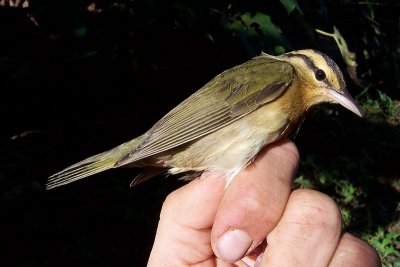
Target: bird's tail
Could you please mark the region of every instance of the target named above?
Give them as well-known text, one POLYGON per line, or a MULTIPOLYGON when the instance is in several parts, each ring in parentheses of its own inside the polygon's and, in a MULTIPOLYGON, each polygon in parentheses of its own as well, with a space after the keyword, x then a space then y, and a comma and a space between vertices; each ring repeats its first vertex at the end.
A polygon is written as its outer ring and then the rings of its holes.
POLYGON ((118 160, 127 154, 131 151, 141 142, 143 135, 132 140, 122 144, 112 149, 88 158, 68 167, 61 171, 49 177, 46 186, 47 190, 67 184, 87 177, 92 175, 112 168, 118 160))

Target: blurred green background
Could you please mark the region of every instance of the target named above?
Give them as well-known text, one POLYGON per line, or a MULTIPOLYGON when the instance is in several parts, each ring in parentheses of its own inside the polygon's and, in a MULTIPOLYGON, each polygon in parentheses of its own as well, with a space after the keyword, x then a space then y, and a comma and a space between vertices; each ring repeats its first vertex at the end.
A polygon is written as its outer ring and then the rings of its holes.
POLYGON ((362 120, 340 107, 325 105, 311 112, 295 140, 303 160, 293 188, 313 188, 329 194, 341 208, 345 229, 369 241, 380 253, 384 266, 400 266, 400 31, 400 3, 396 0, 389 1, 315 0, 306 1, 286 0, 261 1, 161 0, 139 1, 70 1, 64 0, 12 1, 0 1, 0 243, 0 266, 145 266, 152 244, 162 202, 169 192, 184 184, 173 178, 155 179, 131 190, 128 184, 139 170, 113 170, 49 192, 44 191, 44 183, 49 175, 72 163, 122 143, 145 131, 164 114, 217 74, 262 52, 273 54, 304 48, 313 48, 326 53, 338 63, 345 73, 348 89, 361 106, 365 115, 362 120), (334 39, 315 30, 333 33, 334 27, 340 30, 342 54, 334 39))

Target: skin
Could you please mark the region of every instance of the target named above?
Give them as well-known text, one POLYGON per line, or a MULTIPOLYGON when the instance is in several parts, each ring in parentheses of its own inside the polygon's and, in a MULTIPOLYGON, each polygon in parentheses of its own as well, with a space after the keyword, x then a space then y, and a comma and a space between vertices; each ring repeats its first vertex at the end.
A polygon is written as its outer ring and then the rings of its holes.
POLYGON ((337 205, 326 195, 313 190, 299 190, 291 191, 290 187, 296 172, 299 160, 298 151, 294 144, 287 140, 282 140, 263 149, 252 164, 240 172, 225 191, 225 178, 217 173, 210 172, 171 193, 164 202, 153 248, 147 266, 304 266, 381 266, 378 254, 370 245, 348 233, 341 232, 341 218, 337 205))

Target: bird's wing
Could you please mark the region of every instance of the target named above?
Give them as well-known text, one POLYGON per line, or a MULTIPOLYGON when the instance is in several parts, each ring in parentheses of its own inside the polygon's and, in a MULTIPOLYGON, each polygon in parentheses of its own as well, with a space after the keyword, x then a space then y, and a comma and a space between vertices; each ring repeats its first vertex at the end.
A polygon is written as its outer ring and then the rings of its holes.
POLYGON ((278 98, 288 87, 292 81, 294 69, 289 63, 279 60, 274 57, 264 54, 240 65, 232 68, 220 74, 168 113, 146 133, 142 142, 131 152, 116 163, 114 167, 125 165, 150 156, 166 151, 210 133, 227 125, 253 111, 259 107, 278 98))

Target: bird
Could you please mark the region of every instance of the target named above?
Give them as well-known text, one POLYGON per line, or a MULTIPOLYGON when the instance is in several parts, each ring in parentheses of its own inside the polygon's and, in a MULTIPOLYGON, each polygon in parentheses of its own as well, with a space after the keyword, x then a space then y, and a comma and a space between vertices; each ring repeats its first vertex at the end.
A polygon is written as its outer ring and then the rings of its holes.
POLYGON ((196 178, 205 171, 217 171, 226 177, 227 186, 241 170, 251 163, 261 149, 271 143, 298 132, 308 111, 319 104, 328 102, 341 105, 362 118, 362 113, 347 89, 343 75, 337 64, 327 54, 311 49, 302 49, 275 56, 263 52, 258 56, 222 72, 170 111, 143 134, 112 149, 85 159, 50 176, 46 184, 46 190, 67 184, 109 169, 121 167, 143 168, 129 186, 134 186, 160 174, 180 174, 181 178, 188 180, 196 178))

